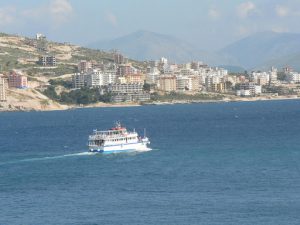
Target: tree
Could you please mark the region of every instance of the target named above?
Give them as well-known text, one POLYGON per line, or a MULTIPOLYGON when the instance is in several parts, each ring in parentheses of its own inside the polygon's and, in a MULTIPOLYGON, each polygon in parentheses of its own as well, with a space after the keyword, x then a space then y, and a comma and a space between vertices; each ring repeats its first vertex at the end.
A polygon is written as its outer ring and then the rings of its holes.
POLYGON ((145 82, 143 86, 143 90, 149 92, 150 92, 151 86, 151 85, 145 82))

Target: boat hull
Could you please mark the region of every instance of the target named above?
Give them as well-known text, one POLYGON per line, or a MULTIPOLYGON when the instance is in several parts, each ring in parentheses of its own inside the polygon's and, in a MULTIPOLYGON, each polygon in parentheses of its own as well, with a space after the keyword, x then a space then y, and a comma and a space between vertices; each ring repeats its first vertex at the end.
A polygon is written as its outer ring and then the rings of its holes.
POLYGON ((130 144, 113 145, 109 146, 89 146, 89 152, 108 153, 117 153, 123 152, 142 151, 146 151, 151 150, 151 149, 147 147, 147 143, 134 143, 130 144))

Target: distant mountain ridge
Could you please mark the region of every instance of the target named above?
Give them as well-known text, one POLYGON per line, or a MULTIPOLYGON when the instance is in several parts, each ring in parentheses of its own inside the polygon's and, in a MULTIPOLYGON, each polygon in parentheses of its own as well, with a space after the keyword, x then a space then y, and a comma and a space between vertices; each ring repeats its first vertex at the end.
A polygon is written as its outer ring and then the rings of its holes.
POLYGON ((117 49, 129 57, 138 60, 151 60, 158 59, 162 57, 166 57, 176 63, 182 63, 194 60, 202 61, 215 66, 221 65, 226 68, 231 68, 236 71, 243 71, 244 68, 248 70, 263 69, 269 69, 272 65, 279 68, 288 65, 300 71, 300 34, 290 33, 262 32, 254 34, 233 43, 216 52, 207 52, 186 42, 168 35, 165 35, 141 30, 110 41, 102 41, 91 44, 88 47, 106 50, 117 49))
POLYGON ((110 41, 101 41, 88 45, 88 47, 101 49, 104 50, 118 49, 123 53, 131 58, 138 60, 154 60, 158 59, 162 57, 166 57, 176 63, 181 63, 190 61, 195 60, 210 60, 211 57, 209 53, 201 50, 190 44, 186 42, 171 36, 152 32, 148 31, 141 30, 110 41))
POLYGON ((273 65, 278 67, 291 62, 294 67, 300 68, 300 61, 295 64, 296 60, 292 58, 297 57, 299 60, 300 48, 300 34, 288 33, 265 32, 261 32, 249 36, 230 45, 224 48, 218 52, 223 58, 226 62, 226 64, 237 65, 247 68, 262 68, 269 67, 273 65), (286 61, 287 57, 291 60, 286 61))

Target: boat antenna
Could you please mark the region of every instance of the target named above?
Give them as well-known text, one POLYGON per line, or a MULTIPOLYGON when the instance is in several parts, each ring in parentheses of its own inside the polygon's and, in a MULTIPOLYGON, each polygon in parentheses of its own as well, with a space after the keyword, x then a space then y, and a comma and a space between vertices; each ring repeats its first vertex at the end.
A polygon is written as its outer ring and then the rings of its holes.
POLYGON ((146 137, 146 128, 144 128, 144 137, 146 137))
POLYGON ((115 123, 117 128, 120 128, 121 126, 121 122, 120 121, 116 121, 115 123))

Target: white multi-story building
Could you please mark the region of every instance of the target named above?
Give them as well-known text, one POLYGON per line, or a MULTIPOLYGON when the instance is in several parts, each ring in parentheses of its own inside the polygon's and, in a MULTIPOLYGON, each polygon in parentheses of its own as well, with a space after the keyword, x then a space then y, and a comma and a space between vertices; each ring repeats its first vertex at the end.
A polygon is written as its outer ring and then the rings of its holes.
POLYGON ((7 84, 6 79, 0 76, 0 101, 6 101, 7 99, 6 92, 7 84))
POLYGON ((164 64, 163 69, 164 74, 172 74, 176 71, 178 70, 178 66, 177 64, 167 65, 169 64, 164 64))
POLYGON ((192 76, 198 74, 198 72, 197 72, 192 69, 182 69, 179 71, 180 75, 185 76, 192 76))
POLYGON ((117 83, 109 85, 110 92, 111 91, 115 93, 139 93, 143 91, 143 84, 139 83, 128 83, 124 84, 118 83, 117 83))
POLYGON ((248 83, 242 84, 240 86, 240 90, 237 90, 236 94, 239 96, 248 96, 248 92, 249 90, 249 95, 252 96, 260 95, 262 93, 262 89, 260 85, 256 85, 255 83, 251 82, 252 83, 248 83))
POLYGON ((222 77, 218 76, 208 75, 210 76, 206 76, 205 81, 205 86, 207 91, 211 91, 212 88, 214 84, 218 84, 222 82, 222 77))
POLYGON ((176 76, 176 90, 179 91, 186 91, 191 89, 191 79, 187 77, 182 76, 178 76, 177 78, 176 76))
POLYGON ((167 65, 168 63, 168 59, 164 57, 161 57, 160 62, 162 64, 163 64, 167 65))
POLYGON ((294 72, 289 72, 287 75, 287 81, 290 83, 299 83, 300 81, 300 73, 294 72))
POLYGON ((269 70, 270 78, 270 84, 273 84, 277 82, 277 69, 273 67, 272 67, 270 72, 269 70))
POLYGON ((160 76, 160 72, 157 67, 149 67, 147 68, 146 81, 147 83, 152 84, 156 83, 157 78, 160 76))
POLYGON ((104 85, 108 85, 114 83, 116 83, 117 79, 116 70, 111 70, 105 69, 103 72, 103 83, 104 85))
POLYGON ((46 39, 46 36, 44 34, 38 33, 36 35, 36 40, 46 39))
POLYGON ((203 74, 203 73, 208 76, 217 76, 221 77, 229 75, 228 74, 228 70, 221 68, 216 67, 214 68, 201 68, 200 72, 203 74))
POLYGON ((85 74, 77 73, 72 76, 73 88, 78 89, 82 88, 86 86, 86 76, 85 74))
POLYGON ((162 76, 157 79, 157 86, 159 90, 168 92, 175 91, 177 90, 176 83, 176 76, 170 75, 166 75, 168 76, 162 76))
POLYGON ((176 79, 176 90, 179 91, 199 91, 200 89, 199 81, 199 77, 197 76, 177 76, 176 79))
POLYGON ((77 89, 87 86, 85 87, 99 87, 107 85, 114 83, 116 83, 117 78, 115 70, 104 70, 104 71, 97 69, 95 69, 89 73, 81 74, 83 73, 74 74, 73 77, 73 86, 76 90, 77 89))
POLYGON ((92 71, 94 72, 85 75, 86 77, 86 83, 87 87, 100 87, 104 85, 104 82, 103 75, 102 71, 96 70, 92 71))
POLYGON ((270 74, 266 72, 252 72, 250 75, 250 80, 255 83, 257 84, 261 81, 259 80, 267 81, 265 82, 270 83, 270 74))
POLYGON ((246 90, 242 89, 241 90, 237 90, 236 93, 237 96, 251 96, 250 90, 246 90))

